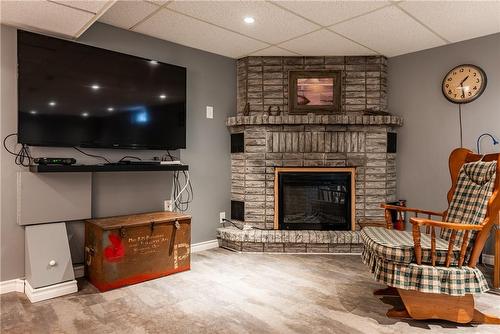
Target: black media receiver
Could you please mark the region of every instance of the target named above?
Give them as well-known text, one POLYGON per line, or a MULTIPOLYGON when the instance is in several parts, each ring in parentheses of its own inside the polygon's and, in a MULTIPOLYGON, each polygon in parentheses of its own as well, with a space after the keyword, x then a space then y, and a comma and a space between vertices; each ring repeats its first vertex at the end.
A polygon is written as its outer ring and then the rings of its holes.
POLYGON ((72 165, 76 163, 76 160, 73 158, 52 158, 45 157, 41 158, 35 158, 34 161, 36 164, 43 165, 72 165))

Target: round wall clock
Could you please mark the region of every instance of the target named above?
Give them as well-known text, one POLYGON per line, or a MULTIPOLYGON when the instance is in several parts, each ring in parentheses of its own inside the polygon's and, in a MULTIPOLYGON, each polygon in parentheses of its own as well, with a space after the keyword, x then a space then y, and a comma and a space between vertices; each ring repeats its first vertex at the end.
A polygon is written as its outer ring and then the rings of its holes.
POLYGON ((469 64, 463 64, 457 66, 449 71, 444 78, 442 84, 442 91, 445 97, 451 102, 459 104, 463 104, 471 102, 478 98, 485 90, 487 83, 487 78, 485 72, 480 67, 469 64))

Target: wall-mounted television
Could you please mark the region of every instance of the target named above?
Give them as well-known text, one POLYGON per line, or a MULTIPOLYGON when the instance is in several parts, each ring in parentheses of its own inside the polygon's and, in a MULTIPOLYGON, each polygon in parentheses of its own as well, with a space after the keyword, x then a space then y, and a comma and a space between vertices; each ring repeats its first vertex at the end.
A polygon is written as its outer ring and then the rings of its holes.
POLYGON ((153 149, 177 149, 186 147, 186 68, 111 51, 78 43, 18 30, 18 142, 29 145, 40 146, 153 149))

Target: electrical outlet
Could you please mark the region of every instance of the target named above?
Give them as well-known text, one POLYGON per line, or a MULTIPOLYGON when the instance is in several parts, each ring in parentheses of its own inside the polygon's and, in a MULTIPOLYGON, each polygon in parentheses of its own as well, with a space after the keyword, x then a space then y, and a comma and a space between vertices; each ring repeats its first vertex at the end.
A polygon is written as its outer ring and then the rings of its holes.
POLYGON ((222 224, 224 223, 224 219, 226 218, 225 213, 226 212, 220 212, 219 215, 219 223, 222 224))
POLYGON ((209 119, 213 119, 214 114, 213 111, 213 107, 211 106, 206 106, 206 118, 209 119))
POLYGON ((164 203, 164 211, 172 211, 173 207, 172 209, 172 200, 168 199, 170 200, 165 200, 164 203))

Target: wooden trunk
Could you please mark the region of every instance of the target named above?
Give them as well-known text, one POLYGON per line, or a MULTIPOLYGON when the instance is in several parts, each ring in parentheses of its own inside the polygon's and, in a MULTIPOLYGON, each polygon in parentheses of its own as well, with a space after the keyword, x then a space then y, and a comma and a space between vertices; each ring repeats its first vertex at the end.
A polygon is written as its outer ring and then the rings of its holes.
POLYGON ((155 212, 149 213, 87 220, 85 227, 85 272, 88 280, 101 291, 105 291, 190 269, 191 216, 172 212, 155 212))

